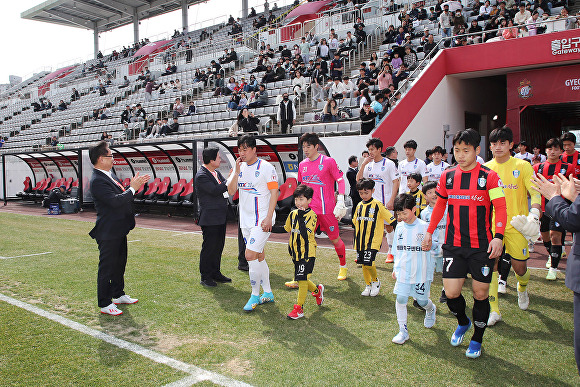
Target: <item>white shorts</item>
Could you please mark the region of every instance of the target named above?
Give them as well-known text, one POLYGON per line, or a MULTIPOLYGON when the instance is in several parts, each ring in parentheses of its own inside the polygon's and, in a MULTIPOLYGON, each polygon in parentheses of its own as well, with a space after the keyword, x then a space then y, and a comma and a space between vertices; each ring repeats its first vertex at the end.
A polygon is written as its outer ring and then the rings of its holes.
POLYGON ((394 294, 405 297, 412 297, 415 299, 428 299, 430 296, 430 291, 431 281, 426 281, 425 283, 409 284, 403 283, 396 281, 393 291, 394 294))
POLYGON ((269 232, 264 232, 260 226, 249 228, 241 228, 242 233, 244 240, 247 249, 258 253, 262 253, 264 249, 266 243, 271 233, 269 232))

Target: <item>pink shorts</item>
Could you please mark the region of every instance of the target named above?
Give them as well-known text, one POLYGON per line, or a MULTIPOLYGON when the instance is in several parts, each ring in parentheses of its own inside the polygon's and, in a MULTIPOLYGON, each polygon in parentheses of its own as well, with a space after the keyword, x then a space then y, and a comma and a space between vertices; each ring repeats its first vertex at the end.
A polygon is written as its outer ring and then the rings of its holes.
POLYGON ((317 214, 317 227, 320 226, 321 230, 328 235, 329 239, 334 240, 339 238, 339 228, 337 219, 335 218, 333 214, 317 214))

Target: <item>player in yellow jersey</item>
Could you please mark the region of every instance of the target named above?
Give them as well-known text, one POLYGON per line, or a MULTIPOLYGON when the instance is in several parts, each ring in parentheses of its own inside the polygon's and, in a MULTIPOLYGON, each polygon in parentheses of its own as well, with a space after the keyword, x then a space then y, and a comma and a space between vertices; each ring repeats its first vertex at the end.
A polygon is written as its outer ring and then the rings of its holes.
POLYGON ((526 264, 529 257, 528 241, 537 237, 539 230, 539 223, 541 208, 541 198, 537 191, 533 190, 531 179, 534 174, 533 168, 529 162, 511 157, 510 150, 513 146, 513 134, 509 126, 493 129, 489 136, 490 146, 494 159, 484 164, 498 174, 503 184, 508 215, 504 238, 504 252, 496 262, 490 286, 489 296, 491 311, 488 322, 488 326, 494 325, 501 320, 498 299, 498 264, 503 265, 511 263, 518 281, 518 305, 523 311, 529 307, 529 298, 527 290, 530 274, 526 264), (531 207, 528 211, 528 193, 531 198, 531 207))
POLYGON ((380 250, 384 234, 384 229, 383 225, 387 223, 386 229, 388 233, 392 231, 392 226, 389 226, 396 220, 391 212, 379 201, 373 197, 375 182, 369 178, 362 178, 357 183, 357 189, 362 200, 356 207, 353 222, 355 228, 354 247, 357 252, 357 263, 363 265, 363 274, 366 286, 361 296, 377 296, 379 292, 381 284, 377 277, 377 272, 375 260, 378 250, 380 250))
POLYGON ((285 230, 290 233, 288 249, 294 263, 295 269, 294 277, 298 284, 298 299, 292 311, 288 314, 288 318, 293 319, 304 317, 303 306, 309 290, 316 299, 317 305, 322 305, 324 298, 323 294, 324 290, 324 286, 320 283, 317 287, 310 279, 314 266, 316 254, 316 242, 314 237, 317 221, 317 214, 309 207, 314 193, 312 188, 306 185, 300 184, 293 193, 296 209, 290 212, 285 224, 285 230))

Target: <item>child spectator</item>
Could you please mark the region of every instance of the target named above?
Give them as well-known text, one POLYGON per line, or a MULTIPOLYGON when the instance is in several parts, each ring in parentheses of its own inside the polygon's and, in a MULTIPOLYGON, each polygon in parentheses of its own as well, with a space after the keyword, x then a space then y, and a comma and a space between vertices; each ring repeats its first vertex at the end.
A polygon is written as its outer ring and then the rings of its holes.
POLYGON ((320 283, 317 287, 310 279, 314 267, 316 255, 316 248, 315 233, 317 221, 317 215, 309 207, 314 193, 313 189, 307 185, 301 184, 296 189, 293 195, 296 208, 288 216, 284 227, 286 231, 290 233, 288 248, 293 261, 295 270, 294 277, 298 284, 298 297, 293 309, 287 316, 291 319, 297 319, 304 316, 303 306, 308 292, 310 292, 316 299, 317 306, 321 306, 324 300, 324 286, 320 283))
POLYGON ((422 181, 422 175, 419 173, 411 173, 407 178, 407 186, 410 195, 414 197, 416 202, 415 201, 416 207, 415 205, 416 216, 419 217, 420 213, 427 205, 427 203, 422 191, 419 189, 422 181))
POLYGON ((398 223, 395 231, 394 250, 395 259, 392 276, 396 281, 393 292, 396 296, 396 310, 399 332, 392 340, 393 343, 402 344, 409 339, 407 327, 407 304, 409 297, 415 298, 418 304, 425 309, 424 327, 429 328, 434 326, 436 318, 436 307, 429 298, 431 283, 433 279, 433 265, 430 251, 424 251, 420 245, 427 230, 428 224, 416 217, 416 207, 415 200, 410 194, 400 194, 395 198, 394 209, 397 215, 398 223))
MULTIPOLYGON (((356 185, 361 200, 356 207, 353 222, 355 230, 354 247, 357 252, 357 264, 362 264, 364 280, 366 285, 361 295, 374 297, 379 294, 381 283, 377 276, 377 272, 375 260, 378 251, 381 247, 384 233, 383 223, 392 224, 395 220, 391 212, 380 202, 373 197, 375 182, 369 178, 361 178, 356 185)), ((392 226, 387 226, 387 232, 392 232, 392 226)))

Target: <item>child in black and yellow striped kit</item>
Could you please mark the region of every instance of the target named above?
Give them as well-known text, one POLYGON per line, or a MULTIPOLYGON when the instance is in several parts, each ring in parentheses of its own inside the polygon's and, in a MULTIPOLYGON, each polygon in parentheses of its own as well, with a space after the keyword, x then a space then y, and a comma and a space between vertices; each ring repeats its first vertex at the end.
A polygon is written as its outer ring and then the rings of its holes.
POLYGON ((310 279, 311 274, 315 263, 316 251, 315 231, 317 222, 317 217, 313 210, 309 208, 314 193, 312 188, 301 183, 296 189, 293 195, 296 208, 289 214, 284 227, 286 231, 290 233, 288 248, 295 267, 295 273, 294 277, 298 284, 298 299, 292 311, 288 314, 288 318, 293 319, 304 317, 303 306, 308 292, 312 292, 312 294, 316 299, 317 305, 322 305, 324 299, 323 295, 324 287, 321 283, 317 287, 310 279))

